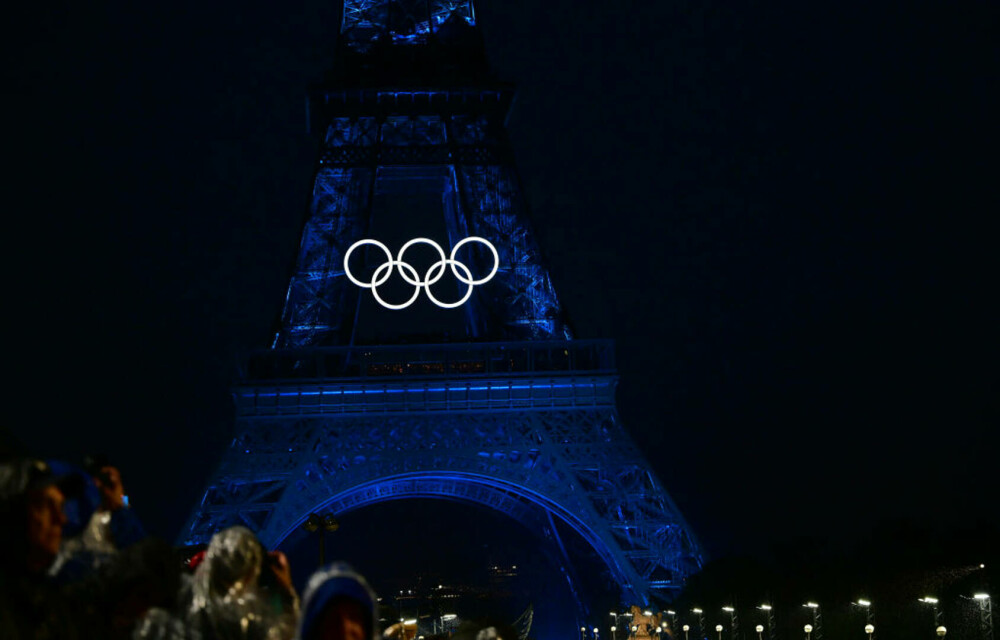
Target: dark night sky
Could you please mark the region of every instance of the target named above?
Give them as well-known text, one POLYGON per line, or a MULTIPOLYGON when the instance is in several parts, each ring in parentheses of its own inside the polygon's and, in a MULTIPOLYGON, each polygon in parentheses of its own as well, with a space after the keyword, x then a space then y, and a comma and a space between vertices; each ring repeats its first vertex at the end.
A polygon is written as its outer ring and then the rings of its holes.
MULTIPOLYGON (((714 557, 750 550, 802 535, 832 535, 849 543, 864 539, 873 522, 902 516, 955 529, 998 516, 995 480, 997 273, 992 237, 997 161, 989 141, 998 65, 996 2, 957 2, 944 7, 784 3, 768 7, 718 2, 483 2, 477 10, 494 70, 520 90, 508 123, 539 241, 578 337, 608 337, 617 341, 620 414, 693 527, 714 557)), ((332 62, 339 10, 335 2, 239 3, 83 4, 11 15, 3 70, 5 310, 8 321, 5 437, 39 455, 78 461, 86 450, 104 450, 120 462, 137 509, 153 531, 173 539, 232 434, 229 386, 241 348, 266 346, 283 300, 307 205, 317 144, 305 129, 304 93, 332 62)))

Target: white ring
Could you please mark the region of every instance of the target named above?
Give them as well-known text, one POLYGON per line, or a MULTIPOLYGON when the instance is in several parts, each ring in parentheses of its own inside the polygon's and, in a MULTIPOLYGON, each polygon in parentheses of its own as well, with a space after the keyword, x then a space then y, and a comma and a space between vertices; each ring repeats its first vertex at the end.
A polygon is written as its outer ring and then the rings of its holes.
MULTIPOLYGON (((392 304, 385 301, 379 296, 376 285, 371 287, 374 298, 384 307, 394 310, 404 309, 412 305, 419 295, 422 284, 415 287, 414 293, 407 302, 397 305, 392 304)), ((373 284, 377 279, 379 272, 385 269, 391 274, 394 265, 399 267, 401 275, 404 269, 409 269, 413 274, 415 279, 418 274, 412 266, 406 263, 398 263, 391 260, 377 267, 373 275, 373 284)))
POLYGON ((375 240, 368 239, 364 239, 354 243, 347 251, 344 258, 344 271, 350 281, 363 288, 373 288, 387 281, 391 274, 391 270, 384 280, 380 282, 375 282, 374 275, 371 283, 366 284, 354 278, 350 271, 348 262, 351 255, 354 250, 359 247, 366 244, 372 244, 381 248, 386 255, 388 260, 392 262, 392 255, 387 246, 375 240))
MULTIPOLYGON (((419 243, 427 244, 433 246, 437 251, 440 257, 440 261, 436 263, 442 265, 441 273, 432 281, 427 281, 425 276, 425 281, 422 282, 415 277, 412 281, 407 278, 400 265, 400 274, 409 284, 417 286, 426 286, 436 283, 444 274, 444 264, 446 260, 446 256, 442 247, 432 240, 425 238, 416 238, 405 243, 398 253, 395 261, 401 265, 403 264, 403 256, 406 250, 414 244, 419 243)), ((416 274, 415 270, 411 270, 416 274)))
POLYGON ((425 238, 415 238, 405 243, 394 259, 387 246, 373 239, 365 239, 357 241, 349 248, 344 257, 344 272, 351 282, 363 288, 372 289, 375 300, 384 307, 393 310, 403 309, 410 306, 419 296, 421 289, 426 290, 428 297, 435 306, 448 309, 458 307, 468 301, 475 286, 486 282, 493 278, 499 269, 500 258, 496 249, 486 238, 471 236, 460 241, 453 247, 449 257, 446 257, 444 250, 435 241, 425 238), (366 244, 371 244, 381 248, 386 256, 386 261, 376 268, 369 283, 365 283, 355 278, 349 269, 349 260, 355 249, 366 244), (475 280, 469 267, 455 259, 458 250, 465 244, 472 241, 479 242, 486 245, 494 256, 494 265, 488 276, 475 280), (385 301, 378 294, 377 287, 386 283, 392 275, 393 267, 397 267, 402 279, 415 287, 414 293, 406 303, 394 304, 385 301), (468 289, 459 301, 451 303, 440 302, 430 291, 430 286, 441 280, 448 266, 459 281, 467 285, 468 289), (422 281, 414 267, 403 260, 405 251, 415 244, 430 244, 437 250, 440 260, 429 267, 422 281))
MULTIPOLYGON (((499 256, 494 246, 487 240, 481 237, 471 236, 458 242, 453 248, 450 255, 450 259, 452 267, 452 271, 459 280, 467 284, 474 285, 482 284, 490 280, 496 273, 499 267, 499 256), (472 241, 476 241, 484 244, 489 248, 493 255, 495 264, 491 272, 484 278, 477 280, 466 281, 455 270, 455 265, 458 264, 455 257, 459 248, 464 244, 472 241)), ((471 280, 471 272, 467 270, 467 271, 471 280)))
MULTIPOLYGON (((446 261, 450 263, 453 270, 457 266, 464 270, 468 277, 469 281, 461 280, 467 284, 467 290, 464 296, 456 303, 444 303, 435 298, 430 289, 430 285, 424 285, 427 295, 433 303, 442 308, 450 309, 460 306, 466 302, 471 296, 474 286, 468 282, 473 278, 471 272, 465 264, 450 259, 446 261)), ((443 263, 436 263, 429 268, 428 273, 435 268, 439 268, 442 276, 445 270, 443 263)), ((425 280, 428 275, 425 274, 425 280)))

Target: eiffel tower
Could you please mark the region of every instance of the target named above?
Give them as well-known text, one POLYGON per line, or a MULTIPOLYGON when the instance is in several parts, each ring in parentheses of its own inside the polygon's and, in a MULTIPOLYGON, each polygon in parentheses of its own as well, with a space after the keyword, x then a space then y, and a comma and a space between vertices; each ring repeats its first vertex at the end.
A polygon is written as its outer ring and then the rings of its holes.
MULTIPOLYGON (((249 354, 235 386, 236 434, 181 535, 182 544, 203 544, 217 530, 236 523, 251 527, 271 549, 298 533, 311 513, 341 514, 387 500, 427 497, 484 505, 503 513, 564 548, 557 521, 589 543, 631 605, 671 599, 703 561, 701 550, 674 503, 623 428, 614 403, 617 375, 610 341, 573 339, 533 236, 503 124, 514 95, 512 87, 496 80, 490 72, 471 0, 344 0, 336 67, 310 97, 310 121, 324 136, 309 210, 279 326, 271 347, 249 354), (407 231, 459 250, 450 272, 432 263, 423 282, 416 266, 394 273, 392 261, 407 231), (411 309, 388 309, 374 297, 389 275, 399 282, 384 285, 380 300, 416 292, 411 309), (380 252, 367 243, 346 261, 356 242, 368 239, 396 245, 380 252), (429 302, 449 294, 467 302, 444 309, 429 302)), ((421 242, 407 250, 415 262, 431 245, 421 242)))

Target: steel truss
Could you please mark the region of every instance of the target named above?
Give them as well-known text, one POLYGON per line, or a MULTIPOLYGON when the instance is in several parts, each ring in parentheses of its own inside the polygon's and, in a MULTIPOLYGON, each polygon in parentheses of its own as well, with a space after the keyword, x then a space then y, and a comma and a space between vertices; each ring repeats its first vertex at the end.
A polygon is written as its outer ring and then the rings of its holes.
MULTIPOLYGON (((571 337, 549 275, 528 224, 520 188, 499 118, 502 110, 491 109, 484 112, 436 115, 331 116, 314 184, 311 210, 302 235, 297 267, 289 287, 280 330, 273 346, 287 348, 345 344, 351 331, 358 291, 344 275, 343 258, 349 245, 363 237, 369 221, 372 197, 381 176, 419 166, 440 166, 442 193, 451 195, 445 215, 451 244, 472 234, 490 239, 500 252, 500 269, 490 285, 477 292, 470 303, 470 335, 480 339, 546 339, 571 337)), ((504 91, 484 91, 497 107, 507 104, 504 91)), ((352 96, 354 107, 365 102, 363 96, 352 96)), ((454 103, 461 106, 469 101, 455 97, 454 103)), ((402 105, 408 110, 414 102, 403 100, 402 105)), ((338 109, 345 105, 332 101, 338 109)))
POLYGON ((545 536, 548 517, 560 518, 592 546, 620 586, 627 601, 648 603, 650 594, 672 595, 702 563, 701 553, 677 509, 622 428, 614 404, 614 375, 576 371, 558 375, 485 375, 472 381, 469 376, 416 377, 288 382, 283 385, 245 385, 236 388, 239 410, 238 431, 185 534, 184 544, 199 544, 222 527, 241 523, 256 530, 266 545, 274 547, 304 523, 309 514, 321 511, 338 515, 382 501, 416 497, 435 497, 480 504, 501 512, 545 536), (448 400, 435 403, 432 394, 448 400), (401 400, 386 403, 390 395, 401 400))
POLYGON ((391 44, 426 44, 428 39, 446 30, 448 24, 456 21, 469 26, 475 25, 475 16, 471 0, 345 0, 341 28, 342 38, 354 49, 365 50, 379 42, 391 44))
MULTIPOLYGON (((182 534, 182 544, 204 544, 218 529, 238 523, 251 527, 270 548, 280 544, 314 512, 341 514, 386 500, 426 496, 486 505, 557 541, 556 518, 563 521, 593 547, 619 585, 625 602, 648 604, 655 593, 670 598, 702 563, 701 550, 677 509, 621 425, 615 405, 616 372, 610 342, 573 340, 531 228, 503 124, 514 91, 492 79, 476 36, 473 6, 468 0, 345 0, 341 44, 342 64, 330 84, 313 93, 310 119, 324 134, 311 201, 273 348, 248 357, 235 390, 236 434, 182 534), (466 306, 469 344, 352 346, 359 291, 345 276, 343 262, 347 248, 367 235, 375 196, 414 181, 440 191, 449 243, 473 235, 489 239, 498 250, 500 266, 493 280, 477 288, 466 306), (449 31, 461 36, 446 44, 449 31)), ((461 259, 478 272, 487 256, 471 255, 461 259)))

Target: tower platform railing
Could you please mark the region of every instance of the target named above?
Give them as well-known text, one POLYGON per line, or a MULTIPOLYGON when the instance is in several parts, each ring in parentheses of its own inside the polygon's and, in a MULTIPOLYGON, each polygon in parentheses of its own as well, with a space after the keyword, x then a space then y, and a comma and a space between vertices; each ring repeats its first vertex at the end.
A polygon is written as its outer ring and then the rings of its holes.
POLYGON ((265 349, 249 352, 238 373, 241 384, 317 381, 321 380, 450 377, 487 377, 499 375, 576 374, 615 374, 613 340, 561 340, 551 341, 383 345, 366 345, 347 347, 314 347, 298 349, 265 349))

